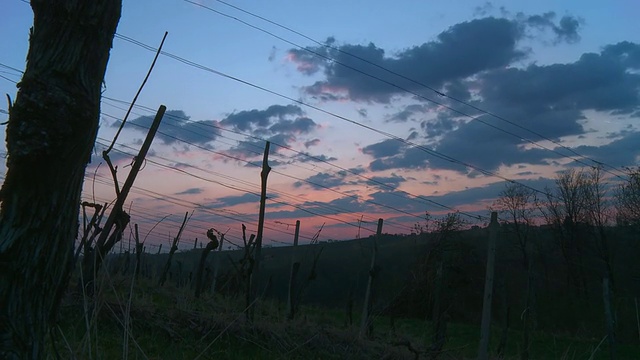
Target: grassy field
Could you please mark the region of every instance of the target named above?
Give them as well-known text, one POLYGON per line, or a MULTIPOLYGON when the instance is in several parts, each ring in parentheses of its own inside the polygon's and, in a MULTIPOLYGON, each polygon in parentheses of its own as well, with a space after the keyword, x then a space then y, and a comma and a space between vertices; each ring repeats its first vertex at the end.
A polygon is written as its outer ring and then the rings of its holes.
MULTIPOLYGON (((61 358, 94 359, 375 359, 401 359, 428 358, 428 348, 431 341, 431 323, 426 321, 378 316, 373 319, 373 338, 363 339, 358 336, 359 318, 355 316, 353 325, 346 325, 344 310, 311 306, 303 307, 295 320, 286 321, 284 305, 272 299, 258 303, 254 324, 248 324, 245 319, 242 299, 205 296, 195 300, 192 290, 187 287, 177 288, 171 283, 159 289, 153 281, 141 278, 131 287, 131 277, 102 275, 93 301, 74 290, 70 292, 63 304, 58 329, 52 331, 53 346, 61 358)), ((530 359, 609 359, 607 341, 598 346, 602 339, 581 337, 537 331, 533 336, 530 359)), ((439 359, 471 359, 476 357, 479 338, 479 326, 453 322, 447 326, 447 341, 439 359)), ((504 359, 519 359, 520 331, 508 330, 504 359)), ((637 342, 618 346, 619 359, 640 359, 640 347, 637 342)), ((491 348, 494 355, 503 330, 495 326, 491 338, 491 348)), ((357 303, 353 315, 359 315, 357 303)))

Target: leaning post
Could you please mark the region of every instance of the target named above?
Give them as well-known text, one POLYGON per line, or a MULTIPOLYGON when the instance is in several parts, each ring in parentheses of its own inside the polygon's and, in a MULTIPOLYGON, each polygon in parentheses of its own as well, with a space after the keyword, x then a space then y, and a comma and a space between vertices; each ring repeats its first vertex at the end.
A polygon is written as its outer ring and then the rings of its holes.
POLYGON ((492 212, 489 227, 489 239, 484 292, 480 342, 478 354, 478 360, 488 360, 488 352, 490 332, 492 299, 493 295, 494 272, 495 270, 495 259, 497 232, 499 227, 497 219, 497 212, 492 212))

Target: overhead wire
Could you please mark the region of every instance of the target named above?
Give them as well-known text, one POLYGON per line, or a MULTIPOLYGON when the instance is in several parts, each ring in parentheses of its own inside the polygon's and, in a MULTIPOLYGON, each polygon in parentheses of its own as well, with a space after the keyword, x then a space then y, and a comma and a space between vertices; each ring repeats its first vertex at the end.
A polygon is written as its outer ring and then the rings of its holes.
MULTIPOLYGON (((385 208, 417 218, 422 220, 421 216, 402 210, 392 206, 383 204, 372 200, 362 199, 359 196, 346 193, 321 184, 276 170, 272 170, 274 173, 305 183, 334 192, 343 196, 352 198, 358 201, 362 200, 364 202, 370 203, 377 206, 385 208)), ((158 133, 191 146, 196 146, 202 150, 224 156, 227 155, 223 152, 218 152, 206 147, 197 145, 192 142, 167 134, 159 130, 158 133)), ((222 176, 222 174, 199 168, 192 165, 188 165, 189 167, 214 175, 222 176)), ((235 160, 240 161, 253 166, 259 167, 262 166, 252 162, 234 157, 232 158, 235 160)), ((226 175, 225 177, 236 182, 243 182, 248 185, 246 181, 226 175)), ((276 193, 284 197, 288 197, 294 199, 298 198, 285 193, 277 191, 276 193)), ((245 189, 236 189, 232 187, 235 190, 247 192, 259 196, 257 192, 253 192, 245 189)), ((149 128, 134 122, 129 123, 134 126, 140 127, 146 130, 149 128)), ((103 113, 103 115, 115 118, 115 116, 103 113)), ((346 212, 352 212, 345 209, 341 209, 346 212)), ((173 161, 165 158, 163 159, 167 161, 173 161)), ((447 208, 454 211, 456 210, 448 207, 447 208)), ((184 172, 181 169, 176 171, 184 172)), ((402 225, 402 227, 407 227, 406 225, 402 225)), ((249 186, 253 186, 253 184, 249 184, 249 186)), ((202 180, 207 180, 205 179, 199 178, 202 180)))
MULTIPOLYGON (((439 96, 444 97, 505 122, 526 131, 569 151, 575 155, 589 160, 600 166, 604 165, 623 174, 624 172, 609 164, 595 160, 580 154, 574 150, 542 134, 507 119, 503 117, 440 91, 428 85, 375 63, 358 55, 352 54, 337 47, 323 43, 291 28, 221 0, 215 1, 293 33, 313 42, 320 46, 334 50, 362 61, 401 78, 435 92, 439 96)), ((507 130, 503 129, 444 104, 428 98, 380 78, 343 63, 333 58, 329 57, 297 44, 250 23, 207 6, 190 0, 182 0, 208 10, 225 17, 230 18, 252 28, 268 34, 292 45, 343 66, 386 83, 390 85, 448 109, 461 115, 480 122, 495 129, 506 133, 537 146, 584 165, 591 166, 579 159, 557 152, 557 150, 548 148, 532 140, 520 136, 507 130)), ((153 47, 128 37, 116 33, 115 36, 150 50, 155 51, 153 47)), ((623 180, 623 177, 603 168, 602 170, 623 180)), ((172 57, 176 60, 181 61, 187 59, 179 59, 172 54, 165 53, 166 56, 172 57)), ((199 66, 199 64, 191 62, 190 66, 199 66)), ((21 71, 5 65, 3 66, 17 71, 21 71)), ((204 67, 203 70, 212 70, 204 67)), ((220 72, 220 76, 226 76, 220 72)))
MULTIPOLYGON (((240 83, 304 106, 352 124, 366 129, 402 143, 408 146, 422 151, 438 159, 473 169, 486 176, 495 177, 499 178, 510 183, 518 184, 537 193, 546 194, 545 192, 528 185, 506 177, 494 172, 457 159, 424 146, 390 133, 359 122, 349 118, 308 103, 277 92, 264 87, 239 78, 191 61, 170 53, 163 51, 160 53, 184 64, 240 83)), ((125 41, 134 43, 138 43, 138 41, 116 33, 116 37, 125 41)), ((142 47, 151 51, 157 51, 151 46, 143 44, 142 47)))
MULTIPOLYGON (((313 215, 333 220, 348 225, 355 226, 343 220, 322 214, 317 213, 304 208, 298 205, 293 204, 271 199, 273 201, 285 205, 291 206, 313 215)), ((186 174, 191 176, 195 176, 194 175, 184 171, 161 164, 157 162, 151 160, 147 160, 152 164, 171 170, 178 171, 186 174)), ((170 199, 177 199, 170 196, 163 194, 156 193, 150 190, 146 189, 137 189, 143 192, 150 192, 158 196, 167 197, 170 199)), ((216 213, 216 215, 228 218, 234 220, 238 219, 216 213)), ((115 151, 129 155, 134 156, 119 149, 114 149, 115 151)), ((265 226, 265 228, 272 230, 279 231, 274 228, 272 228, 265 226)), ((244 191, 246 190, 234 188, 235 190, 244 191)), ((202 204, 196 204, 201 208, 202 208, 202 204)), ((374 232, 373 230, 369 229, 364 229, 369 231, 374 232)), ((312 237, 304 237, 308 239, 312 239, 312 237)), ((97 142, 103 146, 106 144, 104 144, 97 142)), ((291 235, 293 235, 286 232, 282 232, 291 235)), ((228 187, 222 183, 221 185, 228 187)), ((200 178, 206 180, 208 179, 200 178)))
MULTIPOLYGON (((149 159, 146 159, 149 163, 174 171, 206 181, 215 183, 224 187, 245 193, 249 193, 259 197, 258 193, 251 190, 241 188, 199 176, 181 169, 165 165, 149 159)), ((339 222, 351 226, 358 227, 356 225, 335 217, 311 211, 299 205, 270 198, 270 201, 284 205, 290 206, 312 215, 321 217, 339 222)), ((415 215, 404 211, 373 202, 377 205, 382 206, 414 216, 415 215)), ((288 197, 294 199, 297 197, 280 192, 275 192, 284 197, 288 197)), ((191 165, 188 166, 208 173, 212 173, 191 165)), ((229 178, 235 181, 241 181, 243 180, 231 177, 229 178)), ((354 196, 340 192, 340 194, 347 196, 354 196)), ((406 230, 407 226, 405 225, 399 225, 406 230)), ((162 158, 166 161, 172 161, 165 158, 162 158)), ((289 177, 292 175, 283 174, 289 177)), ((336 191, 337 190, 327 188, 330 190, 336 191)), ((152 156, 159 157, 156 154, 152 156)), ((104 146, 104 144, 97 142, 98 143, 104 146)), ((305 180, 301 179, 299 180, 303 181, 305 180)), ((349 210, 343 209, 343 210, 347 211, 349 210)))
MULTIPOLYGON (((351 197, 357 200, 361 199, 357 196, 348 194, 326 186, 317 183, 275 170, 272 170, 273 172, 286 177, 318 187, 326 189, 344 196, 351 197)), ((214 153, 219 155, 226 156, 226 153, 214 151, 206 147, 197 145, 189 141, 158 131, 161 135, 169 137, 174 140, 183 142, 189 145, 198 147, 202 150, 214 153)), ((414 217, 421 219, 421 216, 401 210, 391 206, 383 204, 370 200, 364 200, 362 201, 386 208, 414 217)), ((235 157, 233 157, 234 160, 241 161, 249 165, 258 167, 262 166, 255 163, 235 157)), ((133 122, 129 124, 148 130, 148 128, 142 125, 133 122)), ((190 166, 201 171, 207 172, 211 174, 220 174, 196 167, 190 166)), ((117 117, 103 112, 103 115, 116 119, 117 117)), ((240 179, 229 177, 232 181, 242 181, 240 179)), ((292 197, 285 193, 278 192, 280 195, 292 197)), ((163 160, 171 161, 168 158, 163 160)), ((448 209, 456 211, 455 209, 449 208, 448 209)), ((259 140, 266 141, 263 138, 259 140)), ((262 153, 257 153, 258 155, 262 155, 262 153)), ((293 150, 292 148, 288 147, 288 149, 293 150)), ((187 131, 194 132, 189 130, 187 131)), ((250 137, 257 138, 252 136, 250 137)))
MULTIPOLYGON (((293 99, 258 86, 230 76, 201 65, 176 56, 175 55, 163 52, 164 55, 173 58, 186 64, 192 66, 205 70, 213 72, 221 76, 228 77, 235 80, 271 93, 277 95, 285 97, 291 101, 300 103, 302 105, 308 106, 317 110, 339 118, 341 119, 380 133, 390 138, 394 138, 393 135, 368 126, 326 111, 312 105, 293 99)), ((445 157, 439 157, 444 160, 445 160, 472 168, 486 175, 497 176, 507 181, 514 182, 514 181, 492 173, 482 169, 477 168, 472 165, 454 159, 445 155, 445 157)), ((432 155, 437 157, 438 152, 430 150, 434 152, 429 152, 430 149, 424 148, 420 145, 412 143, 400 138, 395 137, 396 139, 401 141, 408 145, 414 146, 432 155)), ((149 50, 155 50, 154 48, 131 38, 118 34, 115 36, 120 36, 122 39, 133 43, 149 50)), ((540 191, 530 187, 529 188, 540 193, 540 191)))
MULTIPOLYGON (((218 209, 213 209, 191 201, 160 193, 152 190, 140 188, 136 186, 132 186, 132 192, 147 196, 155 200, 171 203, 177 205, 196 208, 196 210, 230 220, 243 222, 252 225, 258 224, 256 221, 247 221, 240 219, 236 216, 225 214, 225 211, 218 209)), ((265 229, 271 230, 277 232, 292 236, 295 234, 284 231, 280 229, 265 225, 265 229)), ((108 181, 110 178, 101 175, 97 175, 98 178, 102 178, 108 181)), ((312 237, 300 235, 300 237, 308 240, 312 240, 312 237)), ((118 148, 113 151, 122 152, 118 148)))
MULTIPOLYGON (((447 98, 453 101, 471 108, 483 114, 488 115, 539 137, 544 140, 551 142, 555 145, 564 149, 581 158, 587 159, 598 165, 605 165, 612 169, 624 174, 624 172, 616 167, 580 154, 573 149, 566 146, 538 132, 491 112, 434 88, 422 82, 411 78, 360 56, 349 52, 342 49, 319 41, 289 27, 283 25, 221 0, 214 0, 220 3, 298 35, 322 47, 336 51, 354 58, 373 66, 386 72, 432 91, 440 97, 447 98)), ((504 132, 519 138, 529 143, 575 161, 586 166, 590 165, 565 154, 560 153, 554 149, 548 148, 532 140, 521 137, 518 135, 500 128, 496 127, 468 114, 461 112, 448 106, 401 87, 375 76, 360 70, 333 58, 322 54, 292 42, 257 26, 253 25, 238 18, 224 13, 202 4, 197 3, 190 0, 182 0, 208 10, 225 17, 230 18, 243 24, 267 34, 317 56, 388 84, 401 90, 407 92, 464 116, 480 122, 486 125, 504 132)), ((603 169, 606 172, 622 179, 619 175, 603 169)))
MULTIPOLYGON (((276 143, 271 141, 274 145, 297 153, 303 156, 311 158, 319 162, 321 162, 348 172, 365 180, 384 187, 391 190, 397 190, 396 188, 375 179, 359 174, 355 171, 336 165, 329 161, 321 159, 307 153, 296 150, 289 146, 276 143)), ((453 208, 442 203, 425 197, 420 195, 416 195, 402 190, 398 190, 399 191, 410 196, 409 199, 415 198, 439 207, 445 209, 455 212, 459 212, 468 217, 477 220, 482 220, 486 216, 475 215, 453 208)), ((237 157, 231 156, 223 152, 218 152, 202 146, 188 142, 186 142, 201 149, 212 153, 230 158, 237 161, 245 162, 249 165, 259 167, 260 165, 237 157)), ((202 123, 201 126, 210 127, 223 131, 227 131, 262 141, 268 141, 260 137, 215 125, 202 123)), ((306 182, 314 186, 324 187, 323 186, 305 179, 294 177, 295 180, 306 182)), ((177 119, 188 121, 188 119, 171 114, 167 116, 177 119)), ((105 96, 102 96, 112 101, 122 102, 126 105, 126 101, 120 100, 105 96)), ((150 108, 140 105, 135 105, 141 108, 150 111, 156 111, 150 108)), ((184 141, 174 136, 162 133, 166 136, 176 140, 184 141)), ((401 195, 391 192, 392 196, 400 197, 401 195)), ((256 155, 263 155, 261 153, 256 152, 256 155)), ((116 119, 118 118, 108 115, 106 115, 116 119)), ((135 126, 141 126, 134 123, 135 126)), ((333 191, 336 189, 328 189, 333 191)), ((413 213, 412 216, 417 217, 413 213)))

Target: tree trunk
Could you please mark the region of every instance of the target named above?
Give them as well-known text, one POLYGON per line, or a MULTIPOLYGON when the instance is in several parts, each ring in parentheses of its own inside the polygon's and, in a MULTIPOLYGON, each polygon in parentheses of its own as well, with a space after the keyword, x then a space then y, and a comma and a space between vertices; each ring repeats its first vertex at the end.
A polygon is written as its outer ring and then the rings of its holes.
POLYGON ((0 359, 36 359, 45 357, 45 338, 47 331, 55 322, 60 299, 68 284, 72 264, 74 240, 77 234, 80 199, 85 170, 91 154, 98 128, 101 88, 114 33, 120 16, 121 0, 84 1, 62 0, 54 1, 32 0, 31 5, 34 12, 34 24, 31 30, 26 70, 20 83, 16 100, 11 109, 6 138, 8 154, 6 177, 0 194, 2 202, 0 210, 0 359))

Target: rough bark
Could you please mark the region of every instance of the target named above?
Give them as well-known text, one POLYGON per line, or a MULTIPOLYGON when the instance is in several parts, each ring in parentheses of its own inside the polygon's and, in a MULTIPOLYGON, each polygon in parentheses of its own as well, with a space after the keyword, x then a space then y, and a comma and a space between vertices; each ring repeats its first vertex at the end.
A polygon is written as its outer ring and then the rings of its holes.
POLYGON ((45 338, 48 328, 55 323, 59 302, 68 284, 73 256, 73 244, 77 234, 81 190, 86 166, 90 158, 98 127, 101 87, 115 30, 120 17, 121 0, 84 1, 70 0, 47 1, 33 0, 34 24, 31 30, 26 70, 18 86, 19 90, 10 113, 6 136, 8 157, 6 178, 1 190, 0 225, 0 358, 17 359, 36 359, 45 357, 45 338))

